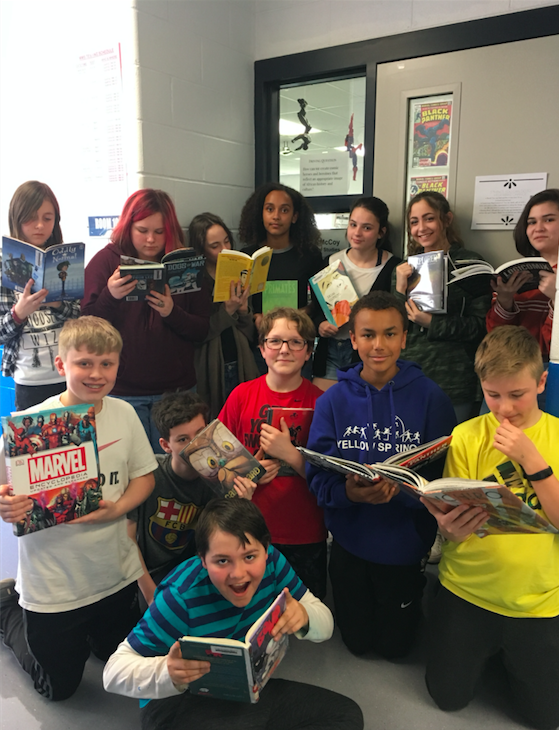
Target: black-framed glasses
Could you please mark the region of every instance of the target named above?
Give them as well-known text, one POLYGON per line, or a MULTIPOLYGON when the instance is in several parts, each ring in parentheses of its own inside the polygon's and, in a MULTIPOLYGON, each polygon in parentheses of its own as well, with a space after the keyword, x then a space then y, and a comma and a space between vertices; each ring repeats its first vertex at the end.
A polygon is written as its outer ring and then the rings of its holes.
POLYGON ((306 340, 295 338, 290 339, 286 340, 278 338, 265 338, 264 341, 268 348, 274 350, 280 350, 285 342, 291 351, 300 351, 304 349, 307 344, 306 340))

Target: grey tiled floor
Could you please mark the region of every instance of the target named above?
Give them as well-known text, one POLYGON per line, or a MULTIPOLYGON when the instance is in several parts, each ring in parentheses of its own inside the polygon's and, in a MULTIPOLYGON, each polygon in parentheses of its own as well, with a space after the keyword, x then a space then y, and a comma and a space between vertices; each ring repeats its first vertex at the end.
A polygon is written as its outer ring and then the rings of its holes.
MULTIPOLYGON (((289 651, 278 671, 278 676, 324 686, 348 695, 359 703, 364 713, 366 730, 479 730, 513 730, 527 727, 520 720, 508 713, 505 682, 495 666, 485 674, 479 694, 469 707, 457 713, 443 713, 434 706, 427 693, 423 679, 423 664, 425 652, 425 640, 423 635, 409 658, 393 664, 374 657, 355 658, 346 650, 337 631, 329 642, 317 645, 292 639, 289 651)), ((88 662, 83 681, 76 695, 61 703, 49 703, 35 693, 27 676, 23 674, 9 650, 0 645, 0 730, 139 730, 139 710, 135 700, 105 693, 101 681, 103 664, 94 658, 88 662)), ((13 573, 14 563, 11 551, 14 539, 3 524, 0 528, 2 551, 1 578, 13 573)), ((434 569, 429 568, 429 582, 426 598, 426 609, 436 580, 434 569)))

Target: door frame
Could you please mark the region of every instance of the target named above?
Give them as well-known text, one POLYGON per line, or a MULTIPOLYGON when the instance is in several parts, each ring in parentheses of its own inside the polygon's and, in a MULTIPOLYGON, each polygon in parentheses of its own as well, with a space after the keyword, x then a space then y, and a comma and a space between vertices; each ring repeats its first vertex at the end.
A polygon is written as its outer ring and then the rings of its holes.
MULTIPOLYGON (((559 5, 551 6, 410 32, 269 59, 255 62, 254 122, 255 126, 255 186, 270 181, 279 181, 279 90, 282 85, 332 80, 365 74, 366 84, 363 195, 372 196, 374 160, 377 66, 384 63, 543 37, 559 34, 559 5)), ((357 196, 323 196, 310 198, 309 202, 316 213, 346 212, 357 196)))

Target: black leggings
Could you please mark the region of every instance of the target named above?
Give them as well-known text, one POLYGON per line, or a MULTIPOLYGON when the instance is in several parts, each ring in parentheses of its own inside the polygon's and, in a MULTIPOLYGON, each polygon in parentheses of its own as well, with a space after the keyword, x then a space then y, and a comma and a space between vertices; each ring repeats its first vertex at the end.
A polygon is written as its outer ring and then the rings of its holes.
POLYGON ((495 654, 500 654, 508 676, 512 703, 531 725, 542 730, 555 730, 559 725, 559 616, 554 618, 510 618, 478 607, 460 598, 441 586, 436 597, 429 619, 429 636, 426 681, 430 694, 440 708, 447 711, 462 709, 471 701, 487 660, 495 654))
POLYGON ((354 701, 342 695, 316 686, 280 679, 272 679, 262 691, 259 702, 255 704, 235 702, 192 695, 188 691, 177 696, 159 700, 151 700, 141 711, 141 730, 183 730, 188 727, 202 730, 296 730, 300 728, 306 730, 362 730, 364 726, 362 711, 354 701))

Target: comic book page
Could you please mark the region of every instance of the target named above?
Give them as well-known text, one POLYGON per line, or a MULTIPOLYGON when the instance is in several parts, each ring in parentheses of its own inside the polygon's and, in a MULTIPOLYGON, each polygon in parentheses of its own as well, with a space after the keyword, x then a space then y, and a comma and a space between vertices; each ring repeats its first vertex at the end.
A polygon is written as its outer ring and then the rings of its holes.
POLYGON ((264 468, 230 431, 230 430, 216 418, 194 438, 181 452, 181 457, 191 465, 196 471, 213 485, 218 496, 233 497, 237 495, 234 489, 234 480, 236 476, 245 477, 255 482, 259 481, 266 472, 264 468))
POLYGON ((448 167, 451 116, 452 112, 452 101, 418 104, 415 110, 413 134, 413 167, 448 167))
POLYGON ((81 404, 65 408, 53 408, 41 411, 15 413, 2 419, 4 444, 7 474, 12 494, 29 495, 33 502, 33 508, 24 520, 14 525, 14 534, 21 536, 76 519, 97 509, 102 498, 99 474, 94 405, 81 404))

